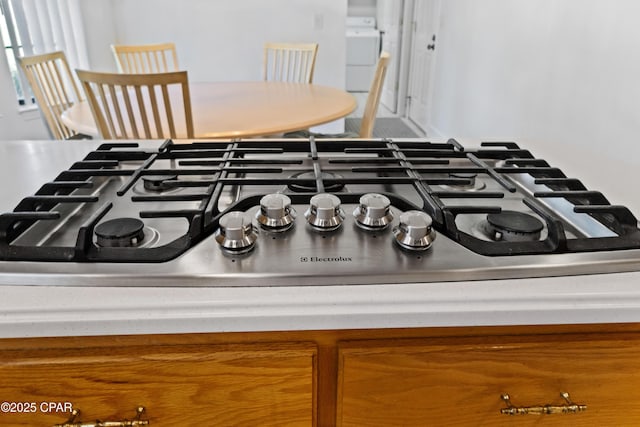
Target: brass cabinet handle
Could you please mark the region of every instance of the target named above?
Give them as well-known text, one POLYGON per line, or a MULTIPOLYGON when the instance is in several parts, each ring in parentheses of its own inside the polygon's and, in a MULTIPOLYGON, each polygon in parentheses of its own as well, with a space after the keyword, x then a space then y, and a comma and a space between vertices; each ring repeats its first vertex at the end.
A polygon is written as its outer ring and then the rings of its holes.
POLYGON ((520 407, 516 407, 512 405, 508 394, 503 394, 501 397, 508 407, 501 409, 501 414, 512 415, 541 414, 565 414, 581 412, 587 410, 587 405, 577 404, 572 402, 567 392, 561 392, 560 394, 566 402, 566 405, 551 405, 549 404, 541 406, 520 407))
POLYGON ((149 421, 140 419, 145 410, 144 406, 139 406, 136 410, 136 418, 133 420, 111 421, 101 421, 89 422, 77 421, 77 419, 80 415, 80 411, 75 408, 71 414, 71 417, 64 423, 55 425, 52 427, 136 427, 149 425, 149 421))

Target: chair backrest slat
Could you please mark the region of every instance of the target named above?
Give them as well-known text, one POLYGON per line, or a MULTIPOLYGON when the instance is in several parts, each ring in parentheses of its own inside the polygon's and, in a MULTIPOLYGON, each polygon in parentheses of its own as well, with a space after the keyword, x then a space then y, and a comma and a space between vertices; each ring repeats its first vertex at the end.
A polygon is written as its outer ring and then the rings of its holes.
POLYGON ((264 45, 263 66, 263 80, 283 81, 288 82, 312 83, 318 47, 316 43, 301 44, 291 43, 268 43, 264 45))
POLYGON ((112 45, 111 47, 119 72, 126 74, 145 74, 178 71, 179 69, 176 47, 174 43, 160 43, 158 44, 134 45, 112 45))
POLYGON ((143 74, 126 74, 100 73, 77 70, 77 74, 91 106, 92 112, 102 138, 107 139, 118 139, 141 138, 147 139, 176 138, 194 138, 194 132, 187 71, 165 73, 143 74), (180 101, 180 108, 176 108, 180 101), (182 112, 176 117, 178 111, 182 112), (108 88, 108 92, 102 88, 108 88))
MULTIPOLYGON (((141 87, 135 84, 134 89, 136 101, 135 105, 137 105, 140 116, 140 124, 142 125, 145 137, 145 139, 151 139, 152 135, 150 130, 149 125, 148 117, 145 105, 145 99, 142 93, 141 87)), ((134 105, 130 103, 130 99, 127 104, 129 115, 130 123, 132 127, 137 127, 135 122, 134 111, 134 105)), ((125 90, 124 94, 126 97, 129 92, 125 90)), ((150 97, 150 101, 153 102, 151 99, 150 97)))
POLYGON ((173 114, 171 104, 167 87, 163 85, 162 90, 163 100, 166 111, 166 115, 167 115, 170 133, 171 137, 174 138, 176 137, 176 132, 173 118, 173 114))
POLYGON ((58 51, 49 53, 20 58, 19 63, 31 87, 34 96, 40 108, 49 129, 55 139, 67 139, 77 134, 65 126, 61 118, 62 113, 79 101, 84 101, 72 74, 64 53, 58 51))

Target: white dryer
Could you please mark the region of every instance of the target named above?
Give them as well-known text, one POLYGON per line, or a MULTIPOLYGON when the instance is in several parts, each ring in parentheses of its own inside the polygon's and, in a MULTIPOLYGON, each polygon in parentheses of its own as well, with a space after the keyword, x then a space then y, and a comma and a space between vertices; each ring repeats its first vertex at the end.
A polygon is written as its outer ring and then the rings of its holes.
POLYGON ((346 90, 356 92, 364 92, 368 91, 373 77, 380 52, 380 31, 376 29, 376 20, 372 17, 347 17, 346 34, 346 51, 347 55, 346 62, 347 66, 346 79, 346 90))

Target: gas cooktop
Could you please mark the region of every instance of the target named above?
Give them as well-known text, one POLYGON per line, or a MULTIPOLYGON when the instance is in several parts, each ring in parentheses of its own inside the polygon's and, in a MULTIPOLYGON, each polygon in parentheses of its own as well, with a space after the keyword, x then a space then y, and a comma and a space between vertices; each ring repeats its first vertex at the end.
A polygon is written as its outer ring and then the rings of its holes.
POLYGON ((640 232, 636 218, 626 207, 611 204, 601 192, 587 190, 583 184, 512 142, 483 143, 478 149, 467 149, 454 139, 441 143, 415 139, 360 140, 311 138, 306 140, 276 139, 178 143, 169 140, 153 149, 134 143, 104 143, 18 204, 14 211, 0 216, 0 272, 20 273, 29 283, 44 275, 46 284, 175 285, 243 286, 248 285, 395 283, 553 276, 640 270, 640 232))

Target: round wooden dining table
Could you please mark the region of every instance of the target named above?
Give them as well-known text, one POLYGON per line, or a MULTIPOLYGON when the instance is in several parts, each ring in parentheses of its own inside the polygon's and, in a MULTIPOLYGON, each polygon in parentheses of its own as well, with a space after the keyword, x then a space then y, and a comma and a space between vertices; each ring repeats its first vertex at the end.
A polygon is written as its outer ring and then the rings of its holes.
MULTIPOLYGON (((252 81, 248 82, 213 82, 189 84, 195 134, 195 138, 233 138, 265 136, 300 130, 334 121, 350 114, 356 107, 356 100, 352 95, 341 89, 313 84, 263 81, 252 81)), ((100 137, 88 102, 82 101, 62 113, 62 120, 65 125, 77 132, 92 136, 100 137)))

